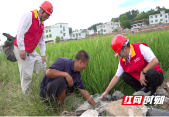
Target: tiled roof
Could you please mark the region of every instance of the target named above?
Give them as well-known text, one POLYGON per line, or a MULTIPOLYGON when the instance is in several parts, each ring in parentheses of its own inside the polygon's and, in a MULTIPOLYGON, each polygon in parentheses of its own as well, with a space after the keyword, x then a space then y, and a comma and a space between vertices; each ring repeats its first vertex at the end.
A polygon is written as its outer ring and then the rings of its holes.
POLYGON ((50 26, 46 26, 45 29, 50 28, 52 27, 50 26))
POLYGON ((146 19, 141 19, 143 20, 137 20, 130 23, 133 23, 143 21, 146 19))
POLYGON ((106 24, 103 24, 101 25, 96 26, 96 27, 101 26, 106 24))

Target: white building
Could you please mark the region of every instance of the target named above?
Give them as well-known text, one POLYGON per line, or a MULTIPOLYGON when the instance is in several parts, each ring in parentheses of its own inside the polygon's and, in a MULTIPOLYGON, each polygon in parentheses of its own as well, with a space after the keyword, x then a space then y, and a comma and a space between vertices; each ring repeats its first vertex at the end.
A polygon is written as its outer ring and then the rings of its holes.
POLYGON ((44 29, 45 33, 45 42, 55 42, 56 35, 57 36, 59 36, 61 40, 65 40, 70 39, 69 32, 69 30, 68 23, 58 23, 52 26, 49 26, 45 27, 45 31, 44 29))
POLYGON ((92 28, 91 30, 87 30, 87 34, 92 35, 94 35, 94 30, 92 28))
POLYGON ((101 25, 96 26, 97 30, 97 33, 103 33, 101 34, 112 33, 110 32, 114 31, 114 29, 118 29, 119 32, 121 28, 120 23, 121 22, 117 22, 109 21, 111 22, 107 22, 101 25))
POLYGON ((165 11, 160 11, 160 13, 159 14, 149 15, 149 24, 157 24, 161 22, 162 23, 169 23, 169 13, 165 13, 165 11))
POLYGON ((144 26, 147 26, 145 22, 145 19, 141 19, 143 20, 139 20, 131 22, 132 26, 131 24, 131 29, 139 29, 144 26))
POLYGON ((72 31, 74 32, 70 34, 70 39, 78 39, 85 38, 87 31, 87 29, 82 29, 84 30, 81 29, 79 30, 72 31))

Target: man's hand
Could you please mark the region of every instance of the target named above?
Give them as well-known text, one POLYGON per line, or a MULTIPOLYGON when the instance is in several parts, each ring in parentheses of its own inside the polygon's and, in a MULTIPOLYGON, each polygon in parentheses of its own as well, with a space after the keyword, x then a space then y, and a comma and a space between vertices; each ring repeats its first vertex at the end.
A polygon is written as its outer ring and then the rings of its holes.
POLYGON ((106 95, 108 95, 108 93, 106 91, 101 95, 101 99, 105 99, 106 95))
POLYGON ((24 50, 20 50, 20 58, 24 60, 25 60, 26 56, 26 51, 24 50))
POLYGON ((67 73, 66 78, 65 76, 67 83, 68 81, 68 86, 71 87, 73 86, 73 78, 68 74, 67 73))
POLYGON ((142 72, 141 70, 140 77, 140 83, 143 87, 143 85, 146 86, 147 86, 148 81, 145 79, 145 76, 142 72), (147 82, 147 83, 146 84, 146 82, 147 82))
POLYGON ((78 88, 78 89, 86 100, 92 107, 94 107, 96 103, 95 102, 87 90, 82 89, 78 88))
POLYGON ((45 56, 42 56, 42 61, 43 65, 45 61, 46 62, 45 56))

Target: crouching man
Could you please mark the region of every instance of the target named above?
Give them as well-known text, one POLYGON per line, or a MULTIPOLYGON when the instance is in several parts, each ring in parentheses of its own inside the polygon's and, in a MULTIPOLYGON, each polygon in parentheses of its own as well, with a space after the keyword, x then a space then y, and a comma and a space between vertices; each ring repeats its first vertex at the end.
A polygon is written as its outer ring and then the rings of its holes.
POLYGON ((56 100, 57 105, 59 101, 60 108, 61 107, 63 107, 65 97, 73 93, 73 91, 78 89, 91 106, 94 107, 95 103, 88 91, 86 90, 81 77, 81 73, 87 66, 89 62, 90 57, 88 53, 86 51, 82 50, 76 54, 76 56, 74 60, 73 60, 63 57, 58 58, 49 68, 46 72, 46 73, 41 83, 40 88, 40 95, 42 98, 46 98, 48 97, 51 99, 56 100))

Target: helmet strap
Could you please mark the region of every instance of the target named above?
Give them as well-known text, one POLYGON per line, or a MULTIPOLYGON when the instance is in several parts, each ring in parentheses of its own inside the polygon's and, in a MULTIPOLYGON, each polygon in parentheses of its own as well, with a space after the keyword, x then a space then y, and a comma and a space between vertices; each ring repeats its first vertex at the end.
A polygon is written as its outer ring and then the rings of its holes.
POLYGON ((40 19, 42 22, 42 14, 45 12, 44 9, 40 15, 40 19))
POLYGON ((42 14, 45 12, 43 9, 42 14))
MULTIPOLYGON (((126 58, 127 58, 127 51, 126 53, 123 49, 122 51, 126 54, 126 58)), ((126 60, 127 60, 128 59, 126 59, 126 60)))

